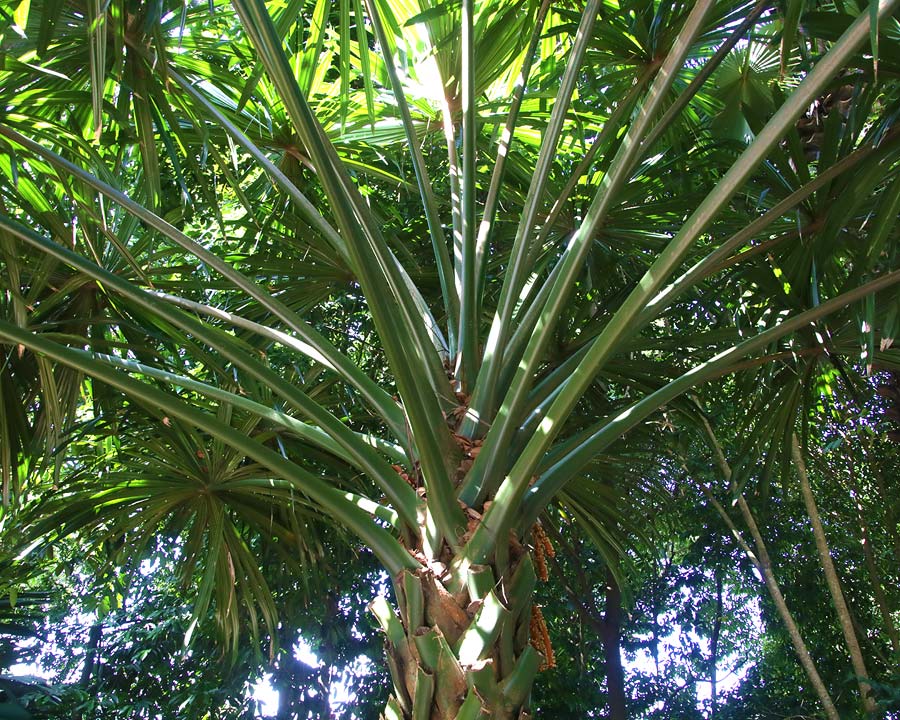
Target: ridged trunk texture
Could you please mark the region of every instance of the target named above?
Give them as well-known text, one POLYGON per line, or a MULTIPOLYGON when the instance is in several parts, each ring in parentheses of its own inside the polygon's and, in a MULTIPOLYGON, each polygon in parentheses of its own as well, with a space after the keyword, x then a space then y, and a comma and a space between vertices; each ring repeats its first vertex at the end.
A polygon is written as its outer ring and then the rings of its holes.
POLYGON ((395 611, 383 597, 373 602, 371 608, 385 633, 387 656, 394 687, 383 716, 387 720, 469 720, 480 718, 523 720, 531 717, 527 705, 535 677, 545 660, 532 644, 532 639, 550 654, 545 626, 539 611, 532 604, 536 575, 531 557, 516 541, 510 546, 506 572, 499 576, 491 566, 471 566, 462 588, 453 592, 447 566, 436 562, 415 572, 403 571, 393 580, 400 611, 395 611))

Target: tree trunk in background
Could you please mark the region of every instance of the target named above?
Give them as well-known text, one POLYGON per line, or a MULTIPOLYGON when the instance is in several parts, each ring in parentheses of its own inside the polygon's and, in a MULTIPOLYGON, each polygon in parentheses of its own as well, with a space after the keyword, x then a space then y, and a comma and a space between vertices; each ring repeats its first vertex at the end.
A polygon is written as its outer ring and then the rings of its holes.
POLYGON ((99 622, 90 627, 88 641, 86 647, 84 663, 79 681, 79 686, 85 691, 89 690, 92 682, 97 680, 94 670, 98 665, 98 658, 100 642, 102 638, 103 626, 99 622))
POLYGON ((612 573, 607 568, 607 578, 605 604, 605 612, 602 635, 602 641, 604 646, 607 687, 610 720, 627 720, 626 699, 624 683, 624 671, 622 665, 620 643, 621 639, 622 611, 621 591, 612 573))
MULTIPOLYGON (((601 613, 593 585, 586 576, 583 567, 579 567, 579 550, 570 544, 555 531, 547 531, 553 533, 553 541, 569 558, 573 565, 577 586, 568 582, 557 560, 553 559, 553 566, 556 571, 570 602, 577 610, 581 619, 580 628, 585 622, 603 643, 609 720, 623 720, 627 719, 626 704, 627 700, 624 684, 624 671, 621 658, 622 621, 623 617, 621 591, 611 570, 607 566, 605 582, 604 609, 601 613)), ((579 657, 579 669, 584 672, 584 660, 579 657)))
POLYGON ((711 687, 711 701, 710 718, 714 718, 716 714, 717 694, 717 677, 718 645, 722 622, 723 602, 723 582, 720 570, 717 568, 715 573, 716 589, 716 606, 711 639, 709 670, 711 687))
POLYGON ((867 681, 869 677, 850 613, 843 594, 811 488, 807 471, 797 436, 793 433, 791 447, 793 459, 800 479, 801 490, 805 506, 813 528, 817 550, 828 588, 834 604, 849 653, 861 695, 863 708, 867 714, 877 713, 877 705, 871 693, 871 687, 867 681))
MULTIPOLYGON (((100 664, 98 660, 100 644, 102 639, 103 627, 99 622, 91 626, 85 650, 84 663, 78 684, 81 690, 88 693, 98 685, 100 679, 99 674, 100 664)), ((83 711, 79 709, 72 714, 73 720, 83 720, 83 711)))

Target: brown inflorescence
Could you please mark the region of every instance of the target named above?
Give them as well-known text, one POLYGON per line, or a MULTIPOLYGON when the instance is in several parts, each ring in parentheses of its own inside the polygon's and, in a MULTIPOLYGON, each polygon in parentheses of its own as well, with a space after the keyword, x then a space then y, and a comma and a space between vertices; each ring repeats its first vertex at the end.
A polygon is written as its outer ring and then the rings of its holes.
POLYGON ((555 558, 555 550, 553 546, 540 523, 536 523, 532 528, 532 534, 534 546, 534 559, 537 576, 542 581, 548 581, 549 575, 546 557, 555 558))
POLYGON ((551 642, 546 622, 542 614, 540 607, 536 605, 532 605, 531 611, 530 630, 530 642, 535 649, 542 654, 544 659, 540 667, 540 671, 544 671, 556 667, 555 654, 551 642))

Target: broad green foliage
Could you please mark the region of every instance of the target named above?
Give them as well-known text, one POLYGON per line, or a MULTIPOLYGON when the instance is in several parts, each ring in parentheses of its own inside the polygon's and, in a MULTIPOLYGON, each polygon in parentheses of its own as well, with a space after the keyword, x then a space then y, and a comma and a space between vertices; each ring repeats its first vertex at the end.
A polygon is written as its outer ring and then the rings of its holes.
POLYGON ((796 416, 850 359, 896 368, 898 155, 896 72, 900 49, 895 0, 814 7, 710 0, 695 3, 518 1, 450 4, 380 0, 176 3, 5 1, 0 74, 0 455, 5 500, 39 553, 64 536, 85 532, 120 549, 111 562, 137 565, 161 534, 180 546, 183 577, 196 583, 195 621, 212 609, 233 654, 243 630, 275 637, 279 606, 260 558, 275 551, 298 578, 313 573, 324 518, 371 551, 393 580, 400 613, 379 605, 396 687, 387 712, 404 717, 519 717, 540 660, 528 643, 532 580, 531 528, 549 508, 580 524, 613 566, 627 534, 609 488, 629 482, 639 464, 660 451, 654 439, 678 411, 697 417, 698 398, 732 377, 750 426, 741 458, 764 447, 766 467, 782 463, 796 416))

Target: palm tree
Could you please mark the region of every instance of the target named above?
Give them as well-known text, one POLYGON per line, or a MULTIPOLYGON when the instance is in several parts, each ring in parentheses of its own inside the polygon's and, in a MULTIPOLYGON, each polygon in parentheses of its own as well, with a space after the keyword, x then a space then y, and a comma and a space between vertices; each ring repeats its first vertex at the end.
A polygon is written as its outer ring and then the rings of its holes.
POLYGON ((13 497, 41 496, 36 527, 46 540, 89 526, 140 549, 159 531, 179 540, 198 581, 197 618, 212 603, 232 644, 244 618, 274 634, 276 609, 255 555, 262 535, 286 551, 306 543, 311 514, 326 517, 371 550, 392 580, 396 605, 377 597, 371 608, 383 628, 394 687, 386 718, 528 717, 529 690, 548 653, 545 625, 533 601, 542 512, 560 505, 612 554, 616 517, 604 488, 651 447, 644 422, 678 408, 681 397, 711 380, 769 362, 838 355, 863 303, 868 357, 888 355, 896 284, 898 184, 896 0, 811 11, 793 1, 781 12, 761 1, 605 2, 406 3, 395 0, 181 4, 6 1, 0 134, 3 390, 4 479, 45 440, 55 449, 61 480, 52 497, 35 474, 11 488, 13 497), (64 456, 63 435, 100 429, 89 465, 64 456), (88 401, 55 390, 62 377, 88 401))

